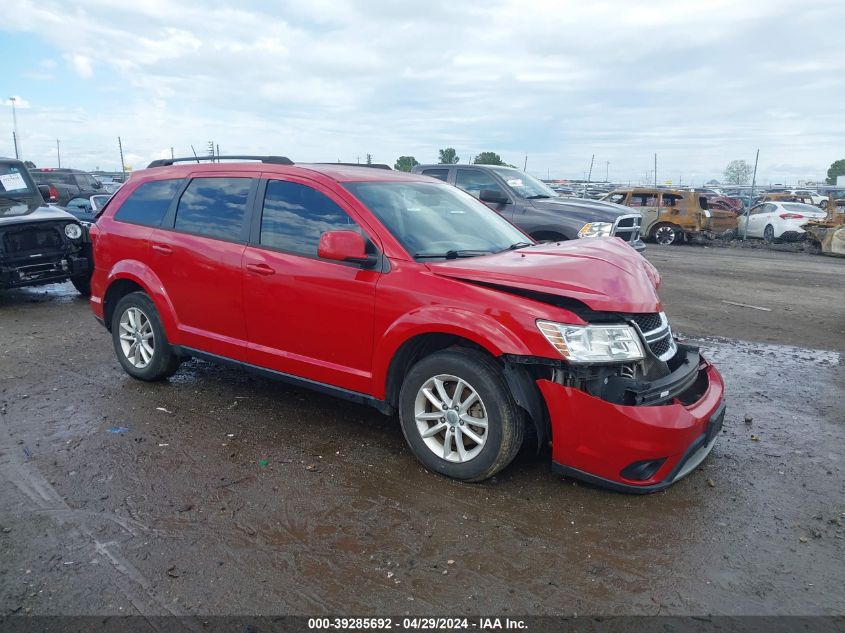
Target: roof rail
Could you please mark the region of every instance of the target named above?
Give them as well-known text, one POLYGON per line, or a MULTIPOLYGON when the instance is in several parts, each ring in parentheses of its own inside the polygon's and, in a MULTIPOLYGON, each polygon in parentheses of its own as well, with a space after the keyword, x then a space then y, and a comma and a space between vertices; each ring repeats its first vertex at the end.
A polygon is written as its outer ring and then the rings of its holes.
POLYGON ((168 166, 178 162, 193 162, 227 160, 255 160, 264 163, 287 165, 295 164, 289 158, 282 156, 259 156, 245 155, 213 156, 201 156, 185 157, 166 159, 160 159, 152 161, 147 167, 150 168, 168 166))
POLYGON ((326 165, 336 165, 358 167, 375 168, 373 169, 393 170, 390 166, 386 164, 373 163, 369 164, 352 163, 348 162, 319 162, 313 164, 326 165))

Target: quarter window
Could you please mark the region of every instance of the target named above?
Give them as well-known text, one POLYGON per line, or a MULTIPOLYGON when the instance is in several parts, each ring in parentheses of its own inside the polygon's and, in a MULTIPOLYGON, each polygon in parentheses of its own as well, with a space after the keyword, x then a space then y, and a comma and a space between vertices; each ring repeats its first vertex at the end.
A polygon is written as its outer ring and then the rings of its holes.
POLYGON ((160 226, 163 219, 174 197, 183 181, 179 179, 171 179, 144 183, 137 187, 122 204, 115 215, 115 220, 148 226, 160 226))
POLYGON ((272 248, 312 257, 316 257, 320 236, 325 232, 335 230, 360 230, 356 223, 334 202, 322 193, 302 184, 284 181, 270 180, 267 185, 262 214, 260 237, 260 245, 272 248))
POLYGON ((226 240, 237 241, 241 239, 249 194, 252 183, 251 178, 195 178, 187 187, 178 204, 174 229, 181 231, 226 240))

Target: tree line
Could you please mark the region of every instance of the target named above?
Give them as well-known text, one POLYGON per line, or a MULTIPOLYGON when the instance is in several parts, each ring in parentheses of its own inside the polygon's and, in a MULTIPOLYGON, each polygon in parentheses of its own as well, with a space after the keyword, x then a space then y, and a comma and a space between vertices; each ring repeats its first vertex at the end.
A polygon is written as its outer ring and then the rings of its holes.
MULTIPOLYGON (((510 167, 514 166, 504 162, 499 154, 491 151, 484 151, 473 157, 471 164, 488 165, 494 165, 510 167)), ((456 164, 461 160, 454 148, 448 147, 438 150, 438 164, 456 164)), ((396 161, 394 165, 394 169, 401 171, 409 172, 415 166, 421 163, 413 156, 400 156, 396 161)))

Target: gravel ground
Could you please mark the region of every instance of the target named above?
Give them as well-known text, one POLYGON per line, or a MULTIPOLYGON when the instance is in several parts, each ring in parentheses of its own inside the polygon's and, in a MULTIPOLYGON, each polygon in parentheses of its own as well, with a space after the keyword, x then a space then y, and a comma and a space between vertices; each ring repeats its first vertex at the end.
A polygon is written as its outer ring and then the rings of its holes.
POLYGON ((0 613, 67 614, 567 614, 842 614, 845 549, 845 440, 843 346, 845 327, 845 261, 798 253, 688 246, 650 249, 647 254, 664 276, 662 295, 674 328, 702 345, 726 378, 728 407, 724 433, 701 468, 667 491, 645 497, 621 495, 553 476, 547 455, 523 457, 489 483, 466 485, 426 473, 405 447, 397 422, 369 409, 259 379, 233 369, 191 360, 168 383, 142 384, 127 377, 116 362, 110 339, 69 285, 0 293, 0 613), (769 311, 733 305, 726 301, 764 307, 769 311))

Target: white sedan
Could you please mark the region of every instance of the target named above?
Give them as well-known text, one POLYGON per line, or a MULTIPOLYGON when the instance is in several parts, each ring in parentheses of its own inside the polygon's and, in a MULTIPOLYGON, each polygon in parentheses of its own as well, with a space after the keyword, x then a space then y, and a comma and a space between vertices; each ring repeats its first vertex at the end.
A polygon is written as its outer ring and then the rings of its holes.
POLYGON ((811 220, 825 218, 827 213, 814 206, 793 202, 764 202, 753 207, 740 216, 738 222, 738 229, 739 235, 744 235, 747 226, 747 236, 764 239, 769 242, 776 239, 791 240, 803 239, 805 232, 801 227, 811 220))

